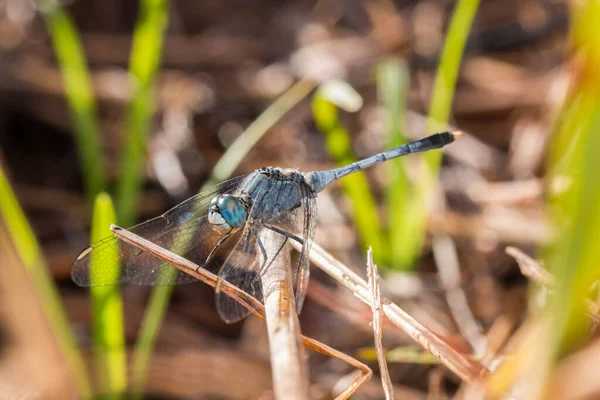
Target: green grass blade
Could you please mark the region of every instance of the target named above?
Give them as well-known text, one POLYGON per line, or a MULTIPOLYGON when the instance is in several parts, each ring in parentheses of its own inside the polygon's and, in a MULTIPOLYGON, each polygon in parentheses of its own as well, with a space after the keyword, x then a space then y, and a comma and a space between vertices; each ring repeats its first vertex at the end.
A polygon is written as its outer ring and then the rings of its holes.
MULTIPOLYGON (((480 0, 460 0, 457 4, 452 17, 436 74, 429 114, 427 136, 444 129, 449 120, 457 79, 462 58, 467 39, 475 16, 479 6, 480 0)), ((440 164, 442 156, 440 152, 428 152, 425 158, 432 169, 440 164)))
POLYGON ((60 301, 60 297, 46 265, 39 245, 31 228, 28 223, 24 213, 19 204, 1 167, 0 170, 0 214, 15 246, 24 264, 27 268, 33 282, 40 295, 47 316, 59 346, 69 363, 78 388, 79 394, 82 398, 91 398, 91 389, 87 375, 85 364, 81 355, 78 350, 76 342, 71 330, 68 319, 60 301))
POLYGON ((315 86, 315 82, 307 79, 302 79, 294 85, 283 94, 254 121, 245 130, 231 145, 217 163, 214 168, 209 179, 202 189, 205 189, 215 185, 229 178, 248 152, 260 139, 270 129, 289 111, 312 91, 315 86))
MULTIPOLYGON (((127 364, 124 339, 123 304, 118 285, 109 286, 98 286, 90 288, 94 334, 94 341, 97 377, 100 384, 100 391, 105 399, 119 399, 123 397, 127 387, 127 364)), ((112 235, 109 226, 116 221, 116 215, 110 195, 101 192, 97 197, 95 202, 92 220, 91 242, 94 243, 112 235)), ((120 274, 119 251, 116 247, 110 257, 102 253, 102 269, 94 267, 96 262, 93 252, 91 263, 91 281, 111 281, 104 275, 109 274, 117 276, 120 274), (112 260, 112 265, 106 264, 112 260)))
MULTIPOLYGON (((430 135, 444 130, 449 118, 459 69, 466 41, 479 5, 480 0, 460 0, 456 5, 444 45, 435 80, 426 134, 430 135)), ((420 255, 424 240, 426 231, 427 216, 433 199, 433 195, 442 157, 442 150, 428 152, 423 154, 421 166, 415 186, 415 196, 406 206, 405 217, 406 221, 402 226, 408 229, 399 235, 403 238, 402 247, 399 253, 404 255, 404 259, 399 265, 408 265, 413 263, 420 255)))
POLYGON ((598 262, 600 255, 600 184, 598 178, 598 150, 600 146, 600 77, 597 72, 600 67, 600 4, 591 1, 573 3, 573 15, 571 27, 571 41, 576 58, 572 60, 575 74, 570 91, 556 124, 548 158, 549 172, 547 183, 548 210, 556 230, 554 240, 544 248, 544 261, 555 278, 555 288, 544 312, 548 339, 540 367, 548 371, 551 365, 583 343, 589 336, 590 321, 586 314, 585 301, 591 293, 591 287, 600 277, 598 262))
POLYGON ((133 399, 141 399, 146 382, 148 369, 155 346, 156 340, 165 314, 167 310, 170 298, 173 290, 173 286, 165 285, 161 285, 154 288, 148 305, 144 317, 132 357, 132 367, 131 390, 133 399))
POLYGON ((137 204, 140 194, 142 183, 146 143, 146 139, 151 127, 151 119, 155 109, 155 82, 162 52, 164 32, 166 28, 168 19, 168 0, 142 0, 134 33, 129 70, 132 81, 132 100, 129 106, 125 144, 120 167, 121 174, 117 189, 117 208, 118 220, 122 226, 131 226, 135 221, 137 204))
MULTIPOLYGON (((413 347, 398 347, 385 351, 385 360, 391 363, 401 363, 414 364, 429 365, 440 364, 440 360, 428 351, 423 351, 413 347)), ((356 357, 364 361, 370 362, 377 361, 377 353, 375 348, 362 348, 357 350, 356 357)))
MULTIPOLYGON (((307 80, 301 80, 289 89, 260 115, 236 140, 223 155, 215 167, 210 178, 201 190, 208 189, 217 183, 230 177, 241 161, 250 150, 266 132, 270 129, 294 106, 307 96, 314 87, 314 82, 307 80)), ((164 285, 155 287, 145 314, 140 333, 133 355, 132 368, 133 372, 132 381, 132 392, 134 398, 141 398, 147 375, 147 370, 159 330, 168 306, 173 287, 164 285)))
MULTIPOLYGON (((410 81, 408 67, 405 62, 399 59, 391 59, 383 62, 378 66, 376 75, 378 95, 386 110, 387 148, 391 149, 405 144, 407 140, 403 133, 405 125, 405 113, 407 97, 410 81)), ((393 268, 406 269, 411 266, 406 264, 403 245, 405 239, 403 235, 407 228, 403 226, 407 221, 405 204, 411 200, 412 190, 406 171, 406 159, 400 157, 386 162, 389 183, 386 189, 386 205, 390 259, 389 266, 393 268)))
POLYGON ((52 39, 54 50, 61 72, 66 95, 74 124, 76 144, 81 162, 84 176, 84 183, 88 197, 91 203, 97 194, 106 188, 106 179, 104 165, 102 159, 102 149, 96 103, 90 75, 76 27, 71 17, 59 6, 47 8, 43 15, 52 39))
MULTIPOLYGON (((375 200, 364 172, 360 171, 346 177, 340 181, 343 190, 350 200, 353 206, 352 217, 357 229, 361 246, 365 252, 368 246, 372 247, 375 261, 382 264, 386 264, 387 258, 387 250, 383 244, 383 238, 380 221, 375 200)), ((351 137, 340 121, 336 105, 331 102, 331 98, 320 89, 314 96, 311 104, 313 116, 316 126, 325 136, 327 151, 340 167, 357 161, 351 147, 351 137)))

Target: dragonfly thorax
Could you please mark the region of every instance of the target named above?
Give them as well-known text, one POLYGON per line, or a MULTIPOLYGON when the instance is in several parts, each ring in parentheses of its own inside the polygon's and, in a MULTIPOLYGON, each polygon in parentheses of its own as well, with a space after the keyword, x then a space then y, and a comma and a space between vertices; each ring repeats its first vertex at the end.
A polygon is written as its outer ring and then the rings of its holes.
POLYGON ((246 222, 247 216, 246 209, 242 200, 235 196, 227 194, 219 194, 213 198, 209 206, 208 215, 208 219, 209 223, 221 230, 227 231, 241 227, 246 222))

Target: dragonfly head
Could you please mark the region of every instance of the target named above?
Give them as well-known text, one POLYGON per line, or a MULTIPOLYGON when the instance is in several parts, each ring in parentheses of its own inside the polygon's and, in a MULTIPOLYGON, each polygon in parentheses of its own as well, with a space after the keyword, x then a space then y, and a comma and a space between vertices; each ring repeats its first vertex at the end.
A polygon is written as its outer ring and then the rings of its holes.
POLYGON ((232 229, 241 227, 246 221, 247 216, 245 207, 241 200, 237 197, 226 194, 221 194, 214 197, 209 205, 208 222, 221 230, 225 231, 229 231, 232 229))

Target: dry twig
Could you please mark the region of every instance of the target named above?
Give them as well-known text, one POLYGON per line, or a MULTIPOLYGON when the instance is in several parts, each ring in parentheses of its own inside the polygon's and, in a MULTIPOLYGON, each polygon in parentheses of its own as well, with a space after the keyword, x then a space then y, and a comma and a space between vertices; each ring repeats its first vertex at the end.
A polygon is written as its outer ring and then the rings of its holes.
POLYGON ((382 321, 381 296, 379 284, 379 277, 376 264, 373 261, 371 248, 368 248, 367 263, 368 281, 372 296, 371 301, 371 307, 373 314, 373 324, 374 340, 382 383, 386 400, 394 399, 394 391, 388 369, 384 350, 382 344, 382 321))
MULTIPOLYGON (((507 254, 515 258, 522 274, 547 290, 551 291, 554 285, 554 276, 537 261, 526 254, 519 249, 514 247, 507 247, 505 250, 507 254)), ((600 308, 600 304, 589 299, 586 300, 587 313, 593 322, 592 331, 600 324, 600 316, 599 312, 600 308)))
MULTIPOLYGON (((182 271, 195 277, 200 281, 213 287, 217 286, 218 278, 216 275, 200 267, 196 264, 133 233, 115 225, 111 225, 111 230, 117 237, 126 243, 147 252, 182 271)), ((369 367, 359 361, 324 344, 315 340, 302 335, 301 339, 304 346, 325 355, 337 358, 358 369, 358 373, 346 390, 339 395, 336 399, 340 400, 349 398, 358 388, 372 376, 372 372, 369 367)), ((243 305, 256 316, 265 321, 264 308, 260 301, 226 281, 220 283, 220 290, 243 305)))
POLYGON ((300 339, 300 329, 292 286, 290 253, 291 249, 286 243, 279 240, 280 235, 270 230, 263 230, 259 236, 267 249, 267 253, 272 252, 268 258, 273 260, 270 265, 261 276, 264 295, 264 303, 270 351, 274 392, 277 399, 307 399, 309 386, 308 371, 300 339), (276 243, 278 248, 272 248, 271 243, 276 243), (284 248, 278 249, 279 245, 284 248))
MULTIPOLYGON (((504 316, 499 316, 494 322, 492 326, 487 333, 486 337, 487 343, 486 353, 481 357, 480 362, 492 372, 497 368, 503 358, 500 352, 503 349, 510 338, 514 327, 513 321, 504 316)), ((483 384, 476 384, 474 385, 462 385, 453 398, 457 399, 479 400, 484 398, 483 384)))
POLYGON ((510 318, 501 315, 496 319, 486 335, 487 341, 487 347, 486 352, 481 359, 482 364, 486 366, 493 371, 498 363, 498 356, 500 352, 510 338, 514 328, 514 323, 510 318))
POLYGON ((427 400, 441 400, 447 398, 444 394, 443 385, 444 380, 445 370, 439 366, 430 373, 428 381, 428 389, 427 400))
POLYGON ((517 248, 513 247, 507 247, 505 250, 507 254, 515 258, 523 275, 532 280, 544 288, 549 289, 554 285, 554 278, 550 272, 543 268, 541 264, 517 248))
MULTIPOLYGON (((461 354, 426 328, 395 304, 386 298, 381 297, 382 309, 387 318, 438 359, 464 381, 471 383, 477 381, 481 375, 487 372, 480 364, 461 354)), ((366 304, 371 305, 371 296, 366 282, 346 266, 314 242, 311 248, 310 260, 316 265, 332 277, 339 283, 352 291, 354 295, 366 304)), ((301 247, 292 241, 293 245, 298 251, 301 247)))

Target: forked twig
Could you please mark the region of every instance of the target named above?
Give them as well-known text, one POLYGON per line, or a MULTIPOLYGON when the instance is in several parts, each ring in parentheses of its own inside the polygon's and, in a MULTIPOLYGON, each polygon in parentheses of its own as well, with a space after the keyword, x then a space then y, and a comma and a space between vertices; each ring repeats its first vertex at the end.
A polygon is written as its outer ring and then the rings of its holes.
POLYGON ((308 371, 300 338, 300 328, 292 286, 290 248, 285 242, 275 251, 271 248, 270 243, 277 243, 280 235, 271 230, 263 230, 260 234, 260 240, 266 244, 267 251, 273 251, 268 257, 273 261, 261 276, 264 299, 264 305, 269 342, 274 394, 276 399, 308 399, 308 390, 309 386, 308 371))
MULTIPOLYGON (((381 300, 383 313, 390 321, 437 358, 447 367, 463 380, 469 383, 473 383, 488 372, 482 365, 458 352, 432 332, 427 329, 394 303, 382 296, 381 300)), ((355 296, 368 305, 371 305, 371 295, 367 283, 351 270, 315 243, 311 246, 310 261, 316 265, 342 285, 352 291, 355 296)), ((293 246, 298 250, 302 247, 292 241, 293 246)))
POLYGON ((374 340, 383 388, 385 394, 386 400, 390 400, 394 398, 394 390, 391 381, 388 369, 384 350, 382 344, 382 321, 381 296, 379 284, 379 277, 376 264, 373 262, 372 249, 369 247, 367 255, 367 263, 368 281, 371 292, 371 307, 373 314, 373 324, 374 340))
MULTIPOLYGON (((111 231, 124 242, 148 253, 186 273, 193 276, 204 283, 216 288, 218 279, 216 275, 202 268, 196 264, 131 232, 112 224, 111 231)), ((365 382, 372 376, 372 372, 368 366, 353 358, 318 341, 302 335, 301 339, 304 346, 325 355, 331 356, 339 359, 358 369, 358 374, 346 390, 337 397, 337 399, 347 399, 365 382)), ((265 311, 261 302, 228 282, 223 280, 219 289, 244 306, 260 319, 265 320, 265 311)))

